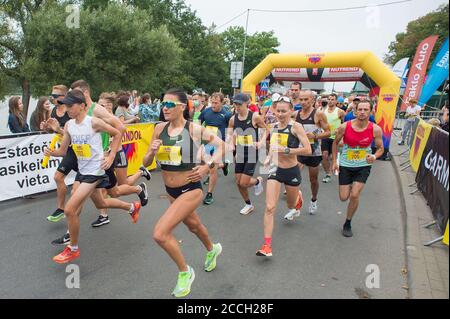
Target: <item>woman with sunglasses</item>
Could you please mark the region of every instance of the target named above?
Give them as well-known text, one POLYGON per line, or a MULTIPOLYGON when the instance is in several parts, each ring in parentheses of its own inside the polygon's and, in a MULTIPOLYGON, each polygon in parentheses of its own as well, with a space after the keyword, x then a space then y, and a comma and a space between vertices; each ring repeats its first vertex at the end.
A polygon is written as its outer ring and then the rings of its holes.
POLYGON ((210 169, 214 168, 221 160, 222 156, 223 142, 220 138, 198 125, 184 119, 183 114, 188 102, 187 95, 183 90, 172 89, 166 92, 162 104, 162 109, 167 122, 156 125, 150 146, 143 160, 144 166, 149 166, 155 158, 161 166, 163 179, 169 196, 170 206, 158 221, 154 229, 153 238, 167 253, 177 265, 179 272, 177 284, 172 293, 175 297, 183 297, 188 295, 195 276, 194 270, 186 262, 178 242, 173 234, 174 229, 182 222, 198 237, 206 248, 207 252, 204 270, 210 272, 216 268, 216 260, 222 250, 220 243, 215 244, 211 241, 206 228, 201 222, 196 210, 200 205, 203 197, 202 185, 200 181, 206 176, 210 169), (197 164, 198 149, 201 144, 202 139, 217 147, 217 151, 208 165, 197 164))
POLYGON ((294 110, 293 104, 289 98, 285 96, 281 96, 276 102, 276 115, 279 122, 274 125, 271 137, 271 145, 269 155, 263 165, 268 166, 270 163, 269 175, 266 188, 266 208, 264 218, 264 243, 261 249, 256 252, 256 256, 261 256, 272 257, 272 249, 271 244, 274 225, 274 216, 280 196, 281 185, 284 184, 287 194, 287 204, 290 211, 284 218, 288 220, 292 220, 300 215, 300 210, 303 202, 300 190, 301 179, 301 175, 297 160, 297 155, 311 155, 311 146, 302 125, 292 120, 291 117, 294 110))

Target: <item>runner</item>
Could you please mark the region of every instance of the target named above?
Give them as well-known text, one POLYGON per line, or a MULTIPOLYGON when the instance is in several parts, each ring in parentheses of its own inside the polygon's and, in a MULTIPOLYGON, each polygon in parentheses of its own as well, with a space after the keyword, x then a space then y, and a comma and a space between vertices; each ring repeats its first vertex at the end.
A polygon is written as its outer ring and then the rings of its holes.
POLYGON ((161 123, 156 126, 150 146, 143 160, 144 167, 150 165, 155 157, 161 166, 163 179, 169 196, 170 206, 156 224, 153 234, 154 240, 163 248, 176 264, 179 270, 177 285, 171 294, 177 297, 183 297, 188 295, 195 277, 194 269, 186 263, 178 242, 173 234, 173 230, 182 222, 200 239, 208 251, 206 258, 204 270, 209 272, 215 269, 217 257, 221 254, 222 248, 220 243, 213 245, 206 228, 201 222, 196 210, 201 203, 203 194, 201 183, 202 178, 222 159, 223 141, 206 129, 183 118, 183 108, 186 107, 187 97, 185 92, 175 89, 171 89, 165 93, 163 105, 164 115, 169 123, 161 123), (196 165, 197 150, 202 140, 207 140, 216 147, 217 151, 208 165, 196 165))
POLYGON ((331 137, 330 128, 324 113, 314 108, 314 97, 312 91, 308 90, 303 90, 300 94, 300 102, 302 105, 302 110, 293 114, 297 122, 303 125, 310 143, 312 151, 312 155, 303 156, 299 156, 298 160, 302 165, 306 165, 309 169, 309 174, 312 196, 309 208, 309 214, 313 215, 317 213, 318 207, 317 199, 319 188, 319 183, 318 179, 319 171, 319 166, 322 161, 322 155, 319 140, 331 137))
POLYGON ((203 102, 204 98, 202 94, 197 92, 195 92, 192 97, 193 103, 193 108, 192 112, 191 117, 194 123, 199 123, 199 118, 202 112, 205 108, 203 105, 203 102))
MULTIPOLYGON (((206 127, 206 129, 218 136, 225 142, 226 137, 226 130, 229 124, 230 119, 232 115, 224 111, 222 106, 224 99, 224 95, 221 93, 214 93, 211 97, 212 106, 204 110, 201 114, 199 118, 200 123, 206 127)), ((229 175, 228 174, 229 165, 227 161, 225 164, 221 164, 216 167, 211 168, 208 186, 208 192, 203 202, 206 205, 210 205, 214 202, 213 193, 218 179, 217 168, 222 168, 225 176, 229 175)), ((204 153, 206 161, 210 161, 212 157, 217 150, 215 146, 205 143, 204 144, 204 153)))
POLYGON ((333 146, 333 171, 339 170, 339 192, 340 200, 344 202, 350 199, 347 211, 347 218, 343 228, 343 236, 348 237, 353 237, 351 225, 352 219, 359 205, 359 199, 371 171, 372 164, 383 155, 384 151, 381 128, 377 125, 369 121, 369 115, 373 108, 370 102, 366 101, 358 104, 356 111, 357 119, 346 122, 337 129, 336 136, 333 146), (344 145, 339 164, 337 162, 338 145, 343 138, 344 145), (375 140, 377 151, 373 156, 371 149, 372 140, 375 140))
POLYGON ((322 182, 327 183, 331 182, 332 176, 330 158, 332 154, 332 147, 335 137, 335 132, 338 127, 342 124, 345 117, 345 112, 337 107, 337 95, 333 93, 329 95, 328 100, 328 106, 324 112, 327 118, 327 120, 330 126, 331 134, 330 138, 322 139, 321 147, 323 159, 322 161, 322 165, 326 174, 322 182))
POLYGON ((308 141, 305 131, 301 125, 290 119, 293 112, 293 106, 291 101, 288 97, 282 96, 277 101, 276 107, 279 123, 275 125, 274 130, 271 136, 271 149, 268 157, 265 162, 265 166, 271 165, 267 182, 266 199, 266 206, 264 218, 264 243, 261 249, 256 252, 256 256, 272 256, 272 248, 271 244, 274 225, 274 215, 276 211, 281 189, 281 185, 284 184, 287 191, 287 205, 290 210, 284 219, 291 220, 299 216, 303 200, 300 190, 301 179, 301 175, 297 160, 297 155, 306 155, 311 154, 311 147, 308 141), (305 146, 300 148, 300 144, 305 146))
MULTIPOLYGON (((78 167, 75 154, 70 145, 68 151, 65 157, 63 158, 54 175, 54 179, 57 187, 57 209, 52 214, 47 217, 47 220, 51 222, 58 222, 65 217, 64 213, 65 199, 67 192, 67 187, 65 183, 65 178, 72 170, 78 173, 78 167)), ((68 88, 63 85, 56 85, 52 87, 51 100, 52 104, 55 105, 51 113, 51 118, 41 124, 41 128, 49 132, 53 132, 63 136, 65 124, 70 120, 70 118, 66 111, 66 106, 59 103, 57 99, 61 99, 68 93, 68 88)))
POLYGON ((245 94, 238 94, 233 98, 233 102, 236 112, 235 116, 230 119, 229 126, 229 141, 232 142, 233 149, 236 153, 235 160, 235 177, 237 186, 240 193, 246 204, 244 208, 240 211, 240 215, 246 215, 252 212, 255 208, 252 204, 249 197, 248 188, 255 187, 255 195, 258 196, 263 192, 263 177, 253 178, 258 160, 258 150, 262 147, 269 132, 265 123, 259 114, 252 112, 248 109, 249 97, 245 94), (260 139, 258 128, 263 129, 263 135, 260 139))
MULTIPOLYGON (((107 172, 111 180, 116 180, 116 183, 111 183, 112 188, 102 191, 105 197, 108 195, 114 198, 129 195, 134 193, 138 195, 141 201, 141 206, 146 206, 148 199, 147 187, 145 183, 140 183, 139 186, 134 186, 141 177, 145 177, 149 181, 151 178, 151 173, 143 166, 140 167, 139 171, 131 176, 127 177, 128 161, 126 155, 122 147, 121 147, 117 153, 114 163, 112 166, 112 170, 107 172)), ((113 114, 113 107, 115 99, 114 95, 105 92, 100 95, 98 104, 102 106, 111 114, 113 114)), ((98 218, 92 223, 92 227, 98 227, 111 223, 106 209, 102 209, 98 218)), ((107 149, 109 149, 109 142, 108 145, 107 149)))
POLYGON ((294 111, 300 111, 302 107, 301 103, 300 102, 300 93, 302 89, 302 84, 299 82, 293 82, 290 87, 290 93, 292 102, 294 106, 294 111))
POLYGON ((72 194, 66 206, 65 213, 69 228, 71 244, 63 251, 52 259, 57 263, 67 263, 79 257, 80 253, 78 247, 79 225, 79 218, 83 204, 90 195, 97 208, 118 208, 129 212, 135 224, 138 220, 141 204, 137 202, 132 204, 115 199, 104 199, 100 189, 109 186, 109 179, 105 172, 112 165, 116 152, 111 151, 108 157, 104 157, 102 141, 100 132, 105 132, 113 136, 112 149, 117 149, 121 142, 121 133, 117 130, 100 119, 87 116, 87 105, 82 90, 71 90, 61 102, 67 106, 68 114, 73 119, 66 123, 63 140, 59 149, 51 151, 46 147, 45 156, 61 157, 66 153, 70 144, 72 144, 73 150, 76 154, 79 170, 73 188, 72 194))

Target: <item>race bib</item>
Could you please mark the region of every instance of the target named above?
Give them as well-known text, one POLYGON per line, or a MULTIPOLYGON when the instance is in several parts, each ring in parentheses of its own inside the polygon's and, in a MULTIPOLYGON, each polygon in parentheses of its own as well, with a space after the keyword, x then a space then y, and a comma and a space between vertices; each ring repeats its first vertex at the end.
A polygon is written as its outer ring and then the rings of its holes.
POLYGON ((206 130, 207 130, 215 135, 218 135, 218 127, 212 126, 206 126, 206 130))
POLYGON ((91 148, 92 147, 88 144, 72 144, 72 148, 78 159, 79 158, 88 159, 92 157, 91 148))
POLYGON ((160 164, 172 166, 180 166, 182 162, 181 150, 181 146, 161 146, 157 153, 157 159, 160 164))
POLYGON ((367 154, 366 150, 348 150, 347 153, 347 160, 352 161, 358 161, 365 160, 367 154))
POLYGON ((246 146, 252 146, 254 145, 253 140, 253 136, 251 135, 247 135, 245 136, 237 136, 237 145, 246 146))
POLYGON ((273 135, 272 133, 271 139, 270 141, 272 145, 277 145, 285 147, 289 146, 288 145, 288 139, 289 135, 287 134, 274 133, 273 135))

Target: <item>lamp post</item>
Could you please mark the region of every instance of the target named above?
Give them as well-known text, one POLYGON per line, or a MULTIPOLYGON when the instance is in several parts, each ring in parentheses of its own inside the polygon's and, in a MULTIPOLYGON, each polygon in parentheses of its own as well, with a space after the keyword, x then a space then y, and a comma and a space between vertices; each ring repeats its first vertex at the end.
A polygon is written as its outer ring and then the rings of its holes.
POLYGON ((241 91, 242 93, 243 85, 244 72, 245 64, 246 51, 247 39, 248 29, 249 17, 250 9, 247 9, 247 14, 246 25, 244 41, 243 57, 242 70, 241 87, 241 91))

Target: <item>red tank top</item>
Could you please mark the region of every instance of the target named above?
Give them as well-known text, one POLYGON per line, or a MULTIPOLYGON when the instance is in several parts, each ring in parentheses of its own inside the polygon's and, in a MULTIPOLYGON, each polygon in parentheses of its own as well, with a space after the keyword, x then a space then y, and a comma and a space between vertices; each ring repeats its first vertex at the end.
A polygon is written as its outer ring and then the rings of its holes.
POLYGON ((352 126, 352 121, 348 121, 346 127, 344 137, 344 143, 348 145, 348 146, 352 148, 359 147, 363 148, 370 147, 373 141, 374 137, 373 129, 374 127, 371 121, 368 126, 364 131, 360 132, 355 131, 352 126))

